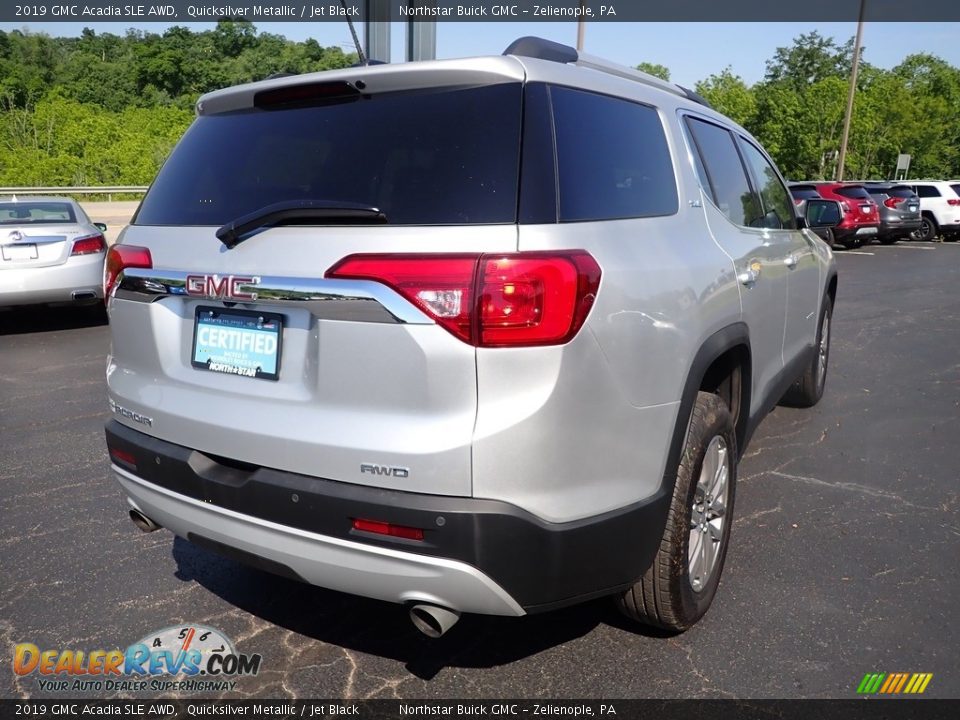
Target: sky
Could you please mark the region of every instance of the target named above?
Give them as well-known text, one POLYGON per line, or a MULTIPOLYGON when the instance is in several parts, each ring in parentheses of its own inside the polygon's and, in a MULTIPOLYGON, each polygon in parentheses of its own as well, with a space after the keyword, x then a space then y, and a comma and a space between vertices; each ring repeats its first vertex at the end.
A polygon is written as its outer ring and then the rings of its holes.
MULTIPOLYGON (((643 61, 665 65, 671 72, 671 81, 689 87, 729 66, 750 85, 763 78, 766 61, 773 57, 777 47, 788 47, 796 36, 816 30, 823 36, 833 37, 840 45, 856 33, 856 23, 649 23, 604 22, 587 24, 584 51, 623 64, 633 66, 643 61)), ((863 36, 864 60, 887 70, 894 67, 910 54, 925 52, 936 55, 960 68, 960 23, 887 23, 866 23, 863 36)), ((501 53, 514 39, 526 35, 536 35, 572 45, 576 43, 577 26, 575 22, 506 23, 440 22, 437 26, 437 58, 448 58, 501 53)), ((338 45, 349 51, 353 48, 347 23, 264 23, 256 23, 258 30, 283 35, 293 40, 315 39, 323 46, 338 45)), ((128 26, 122 23, 72 23, 17 24, 0 23, 1 30, 25 29, 54 36, 78 36, 84 27, 90 27, 99 33, 123 34, 128 26)), ((394 63, 404 60, 405 29, 402 24, 394 22, 391 34, 394 63)), ((130 27, 161 34, 170 23, 141 23, 130 27)), ((179 23, 197 31, 212 29, 215 23, 179 23)))

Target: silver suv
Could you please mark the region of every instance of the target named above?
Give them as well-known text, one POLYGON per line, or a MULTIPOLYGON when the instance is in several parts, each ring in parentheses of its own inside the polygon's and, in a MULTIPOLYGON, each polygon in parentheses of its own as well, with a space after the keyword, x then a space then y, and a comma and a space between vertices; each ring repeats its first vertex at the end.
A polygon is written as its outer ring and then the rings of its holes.
POLYGON ((107 372, 112 419, 105 430, 113 469, 140 529, 166 528, 204 548, 308 583, 410 606, 413 622, 428 635, 439 636, 464 612, 517 616, 611 594, 629 617, 679 632, 698 621, 715 596, 729 540, 738 460, 760 420, 782 399, 813 406, 823 393, 837 280, 831 250, 798 219, 781 175, 751 135, 682 88, 539 39, 523 38, 501 56, 355 68, 272 80, 214 92, 199 99, 196 120, 173 151, 109 258, 105 278, 113 340, 107 372))

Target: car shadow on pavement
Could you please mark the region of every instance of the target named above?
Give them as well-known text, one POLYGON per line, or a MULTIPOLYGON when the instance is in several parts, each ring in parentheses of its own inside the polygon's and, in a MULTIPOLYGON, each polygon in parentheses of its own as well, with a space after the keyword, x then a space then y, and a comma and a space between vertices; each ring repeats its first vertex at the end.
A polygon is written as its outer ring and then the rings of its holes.
POLYGON ((427 638, 414 628, 403 606, 323 589, 248 567, 176 537, 173 544, 173 556, 178 566, 176 577, 185 582, 194 581, 231 604, 269 623, 325 643, 402 662, 410 673, 424 680, 430 680, 445 667, 490 668, 510 663, 587 635, 601 623, 650 637, 669 637, 667 633, 634 625, 620 615, 610 600, 605 598, 550 612, 518 618, 508 618, 467 614, 445 635, 438 639, 427 638))
POLYGON ((97 304, 75 307, 53 307, 35 306, 17 307, 0 310, 0 335, 9 335, 68 330, 107 325, 107 314, 101 302, 97 304))

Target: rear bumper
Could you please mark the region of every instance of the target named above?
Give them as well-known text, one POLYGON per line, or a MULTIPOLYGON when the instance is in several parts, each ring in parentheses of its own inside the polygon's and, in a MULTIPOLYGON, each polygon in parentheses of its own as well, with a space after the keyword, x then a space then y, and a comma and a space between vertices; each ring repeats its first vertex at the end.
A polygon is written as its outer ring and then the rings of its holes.
POLYGON ((879 224, 860 224, 862 225, 840 226, 834 227, 834 236, 837 241, 841 241, 856 238, 867 240, 875 238, 879 236, 880 228, 879 224))
POLYGON ((8 268, 0 269, 0 306, 7 306, 52 303, 75 303, 74 293, 94 296, 83 299, 84 302, 94 302, 103 297, 102 289, 104 254, 73 257, 62 265, 33 268, 8 268))
POLYGON ((244 562, 328 588, 394 602, 432 602, 464 612, 509 615, 545 610, 616 592, 635 582, 650 564, 661 539, 670 498, 665 492, 635 506, 569 523, 548 523, 517 507, 500 501, 410 493, 355 485, 263 468, 244 467, 148 436, 111 420, 106 427, 107 446, 133 455, 135 466, 114 459, 114 471, 131 504, 150 518, 182 537, 244 562), (423 542, 356 531, 351 524, 356 517, 424 529, 423 542))
POLYGON ((901 237, 920 229, 921 225, 921 220, 919 216, 914 219, 886 218, 882 220, 879 231, 879 236, 884 237, 896 236, 901 237))

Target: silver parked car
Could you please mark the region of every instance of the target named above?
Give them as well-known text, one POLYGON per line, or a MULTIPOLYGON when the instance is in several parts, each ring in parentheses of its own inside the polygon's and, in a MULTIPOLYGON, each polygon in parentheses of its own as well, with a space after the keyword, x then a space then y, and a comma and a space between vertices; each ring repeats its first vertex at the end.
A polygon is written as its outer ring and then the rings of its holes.
POLYGON ((731 531, 738 461, 760 420, 781 400, 811 406, 823 395, 837 276, 830 248, 798 219, 782 177, 755 139, 688 90, 547 41, 526 37, 495 57, 362 67, 273 80, 216 91, 199 99, 196 120, 178 144, 109 256, 106 279, 113 344, 107 372, 112 419, 105 430, 112 466, 140 529, 166 528, 196 544, 248 564, 336 590, 407 604, 416 627, 433 637, 444 633, 462 612, 518 616, 611 594, 629 617, 679 632, 701 618, 716 593, 731 531))
POLYGON ((107 246, 104 236, 105 225, 91 222, 81 207, 72 199, 61 197, 29 196, 0 198, 0 307, 33 304, 90 304, 102 299, 103 272, 107 246))

